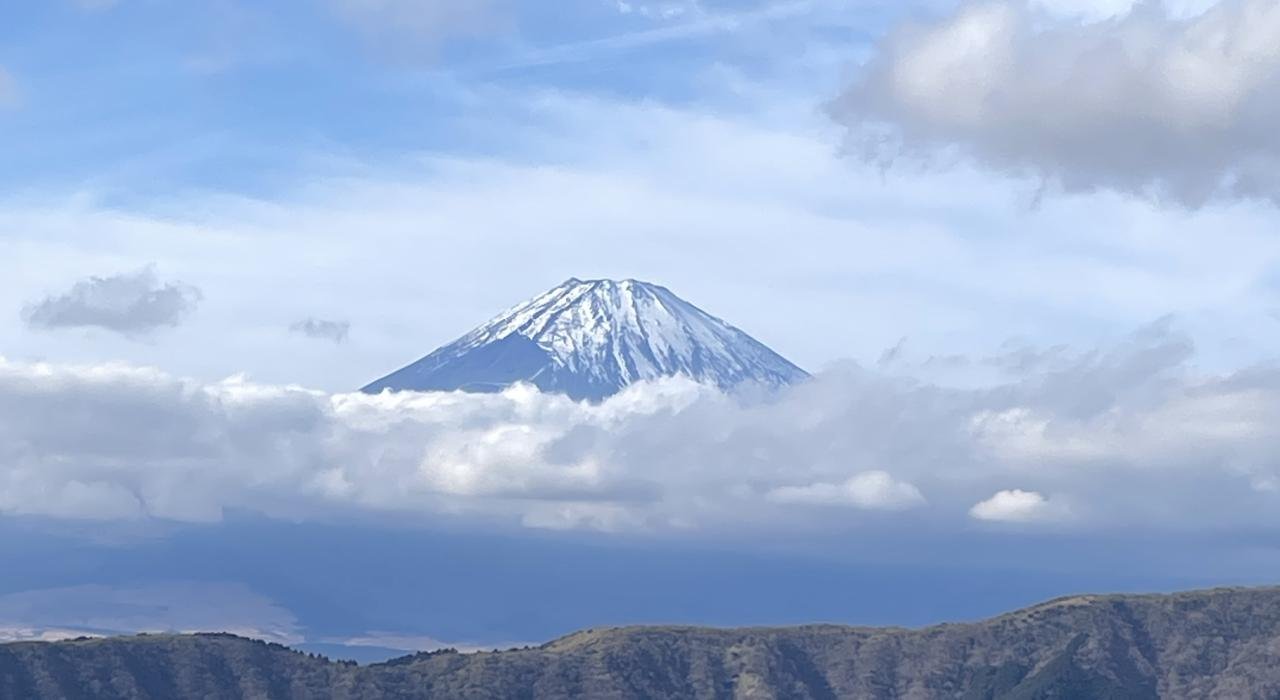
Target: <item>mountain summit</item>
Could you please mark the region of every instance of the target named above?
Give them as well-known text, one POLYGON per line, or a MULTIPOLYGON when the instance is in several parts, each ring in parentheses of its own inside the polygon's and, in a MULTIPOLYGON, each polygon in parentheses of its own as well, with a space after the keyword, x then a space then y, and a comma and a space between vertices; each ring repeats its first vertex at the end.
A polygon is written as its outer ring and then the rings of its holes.
POLYGON ((503 313, 468 334, 409 365, 365 387, 363 391, 375 394, 385 389, 423 391, 436 390, 497 391, 518 381, 530 382, 544 391, 564 393, 576 399, 602 399, 637 381, 680 375, 725 389, 751 382, 776 388, 802 379, 809 375, 745 333, 685 301, 662 286, 635 280, 581 280, 574 278, 503 313))

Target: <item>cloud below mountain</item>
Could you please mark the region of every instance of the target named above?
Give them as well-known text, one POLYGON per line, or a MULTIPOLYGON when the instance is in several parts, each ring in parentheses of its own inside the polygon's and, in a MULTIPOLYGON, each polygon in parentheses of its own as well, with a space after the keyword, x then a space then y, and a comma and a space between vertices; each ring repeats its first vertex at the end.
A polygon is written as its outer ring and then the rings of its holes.
POLYGON ((1051 366, 986 388, 960 389, 891 378, 853 366, 833 370, 767 401, 739 398, 680 379, 637 384, 601 404, 579 403, 520 384, 500 394, 431 393, 331 394, 233 379, 208 385, 137 367, 4 363, 0 374, 0 513, 74 519, 218 521, 228 509, 293 519, 362 512, 420 519, 481 518, 530 527, 610 530, 747 531, 761 527, 803 530, 891 517, 913 528, 952 528, 976 520, 1007 527, 1102 528, 1140 524, 1144 527, 1277 527, 1274 453, 1280 438, 1280 370, 1267 365, 1220 377, 1194 372, 1190 343, 1163 323, 1143 329, 1115 347, 1063 356, 1051 366))

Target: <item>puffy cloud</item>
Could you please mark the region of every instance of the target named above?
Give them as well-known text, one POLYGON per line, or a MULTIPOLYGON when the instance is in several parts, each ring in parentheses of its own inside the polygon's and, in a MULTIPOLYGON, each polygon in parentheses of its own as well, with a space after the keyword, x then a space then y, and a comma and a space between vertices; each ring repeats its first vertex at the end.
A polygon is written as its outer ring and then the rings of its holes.
POLYGON ((228 511, 249 511, 292 520, 360 513, 423 519, 483 518, 517 526, 557 529, 704 531, 801 530, 853 526, 888 516, 904 529, 947 530, 972 520, 1054 519, 1066 528, 1185 527, 1199 523, 1256 528, 1280 527, 1275 501, 1280 474, 1273 457, 1280 445, 1280 367, 1260 366, 1225 376, 1196 373, 1188 341, 1162 322, 1140 330, 1114 347, 1083 352, 1057 350, 1053 360, 1002 383, 974 388, 946 387, 845 366, 770 398, 734 397, 679 379, 637 385, 600 404, 578 403, 522 385, 497 394, 436 393, 334 394, 236 379, 208 384, 136 367, 0 363, 0 513, 65 519, 217 521, 228 511))
POLYGON ((971 516, 977 520, 1000 522, 1028 522, 1046 519, 1052 516, 1054 511, 1048 500, 1038 492, 1014 489, 999 491, 991 497, 976 504, 969 511, 971 516))
POLYGON ((319 319, 311 317, 290 324, 290 331, 313 339, 326 340, 339 344, 345 342, 350 332, 350 322, 319 319))
POLYGON ((196 306, 203 297, 197 288, 180 282, 161 282, 151 266, 134 272, 104 277, 94 276, 76 283, 67 292, 50 296, 26 306, 22 312, 23 319, 30 327, 44 329, 98 327, 130 336, 145 334, 160 328, 177 326, 196 306))
POLYGON ((1203 13, 1176 12, 1160 3, 1140 3, 1113 18, 1090 21, 1047 14, 1019 0, 964 3, 955 15, 934 24, 908 27, 886 39, 858 77, 832 105, 832 113, 851 128, 851 141, 868 159, 891 159, 900 155, 932 157, 952 147, 995 170, 1035 177, 1069 191, 1108 189, 1196 206, 1216 198, 1258 198, 1280 203, 1280 150, 1270 126, 1280 120, 1280 6, 1270 0, 1222 0, 1203 13))
POLYGON ((882 471, 870 471, 855 475, 842 483, 815 483, 804 486, 786 486, 773 489, 765 495, 767 499, 781 503, 820 505, 848 505, 868 509, 897 510, 909 508, 924 504, 924 498, 918 489, 912 484, 894 480, 890 474, 882 471))

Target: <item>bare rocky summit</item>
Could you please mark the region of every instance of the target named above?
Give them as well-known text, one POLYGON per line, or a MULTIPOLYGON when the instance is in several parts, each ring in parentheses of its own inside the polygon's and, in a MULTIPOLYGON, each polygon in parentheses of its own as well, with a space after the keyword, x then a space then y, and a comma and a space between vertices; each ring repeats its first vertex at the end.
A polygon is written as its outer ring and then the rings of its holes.
POLYGON ((1216 590, 1165 595, 1081 596, 1061 599, 978 623, 947 624, 917 630, 819 625, 779 628, 714 629, 689 627, 646 627, 586 630, 538 647, 487 653, 434 652, 367 666, 333 662, 282 647, 226 635, 164 635, 0 645, 0 698, 290 698, 945 698, 998 700, 1066 698, 1280 698, 1280 588, 1216 590))

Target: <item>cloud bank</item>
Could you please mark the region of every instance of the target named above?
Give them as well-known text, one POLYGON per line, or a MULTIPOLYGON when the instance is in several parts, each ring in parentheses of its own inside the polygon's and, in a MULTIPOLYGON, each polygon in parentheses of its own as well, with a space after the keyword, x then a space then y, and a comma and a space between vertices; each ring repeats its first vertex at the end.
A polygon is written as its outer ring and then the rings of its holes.
POLYGON ((483 518, 519 526, 562 529, 704 531, 799 530, 893 519, 905 527, 952 528, 979 520, 1003 526, 1186 528, 1211 523, 1216 527, 1275 527, 1280 469, 1273 460, 1280 438, 1280 368, 1268 365, 1224 376, 1201 376, 1192 370, 1190 342, 1160 323, 1109 349, 1061 354, 1043 368, 983 389, 956 389, 893 378, 852 366, 830 371, 771 400, 732 397, 679 379, 635 386, 600 405, 580 404, 521 385, 499 394, 428 393, 332 394, 234 379, 208 385, 137 367, 0 363, 0 513, 68 519, 215 522, 234 509, 280 518, 330 518, 360 513, 412 519, 483 518))
POLYGON ((1215 199, 1255 198, 1280 203, 1280 144, 1273 137, 1273 125, 1280 121, 1280 6, 1270 0, 1222 0, 1203 13, 1179 13, 1159 2, 1138 3, 1119 15, 1088 21, 1039 11, 1036 4, 1010 0, 966 3, 952 16, 936 23, 904 27, 884 41, 856 80, 831 104, 831 113, 849 128, 852 147, 867 159, 888 162, 900 157, 932 159, 957 151, 996 171, 1033 177, 1072 193, 1105 189, 1197 207, 1215 199))
POLYGON ((130 336, 147 334, 160 328, 178 326, 203 298, 198 288, 179 282, 160 282, 153 267, 146 267, 135 272, 105 277, 94 276, 76 283, 65 293, 52 295, 24 307, 22 317, 31 328, 50 329, 96 327, 130 336))

